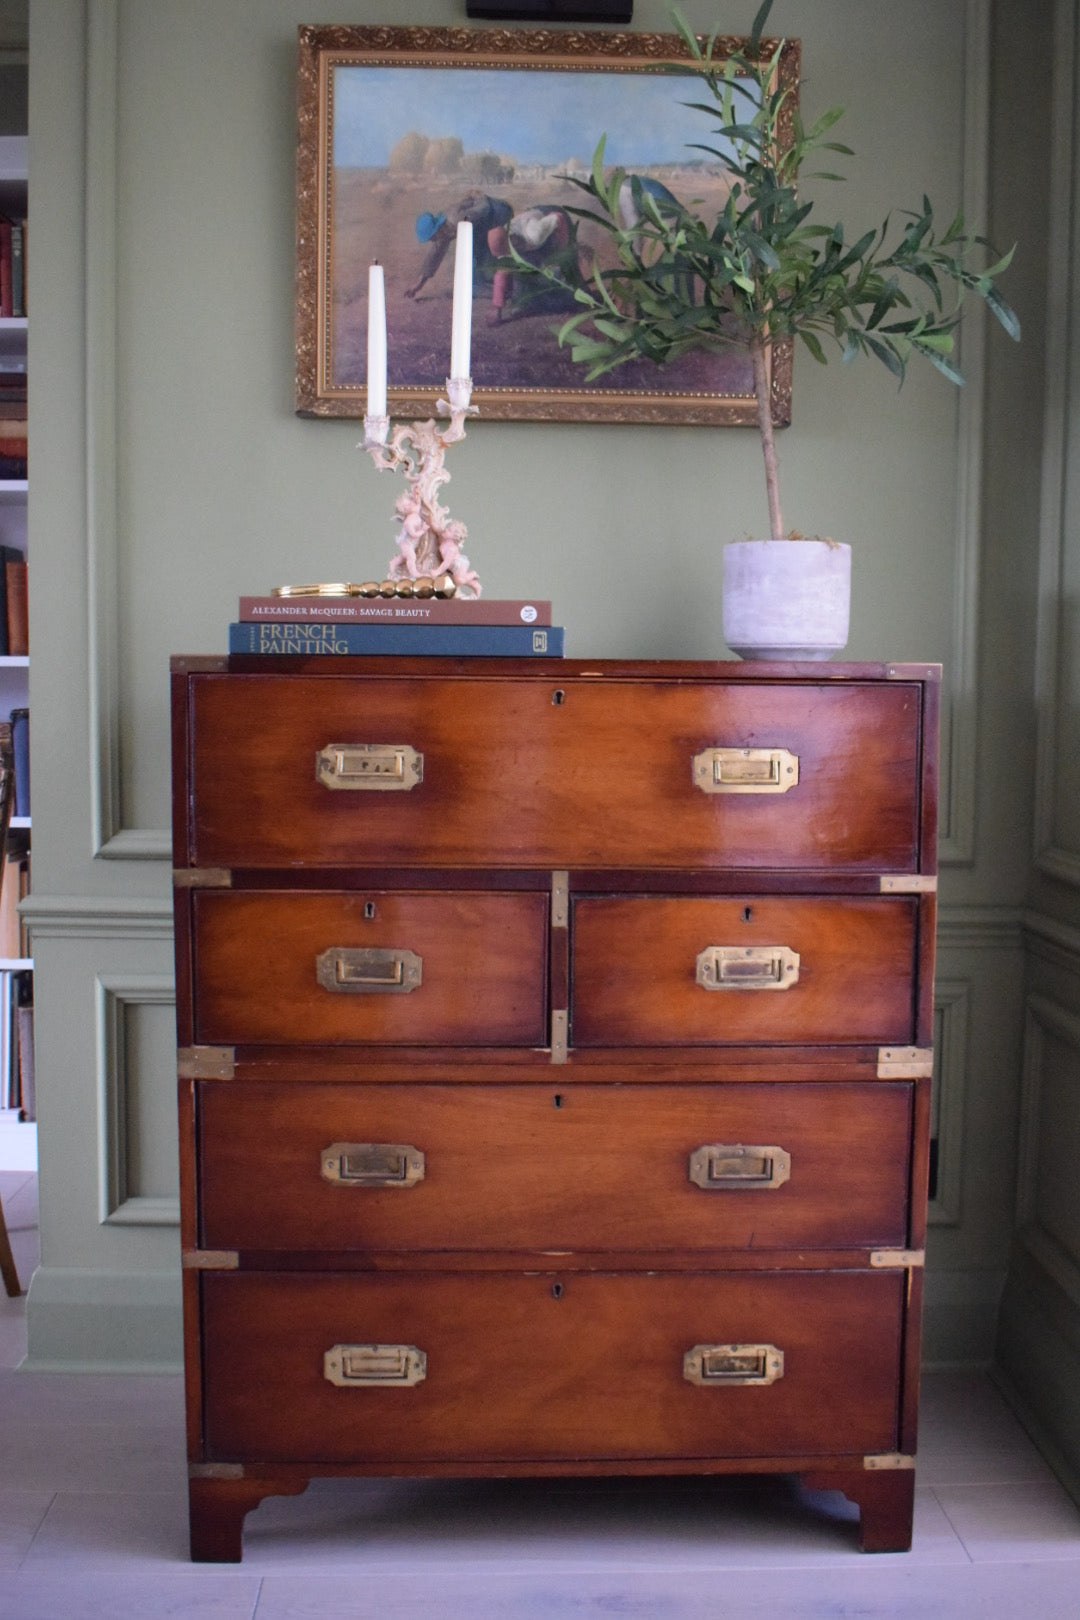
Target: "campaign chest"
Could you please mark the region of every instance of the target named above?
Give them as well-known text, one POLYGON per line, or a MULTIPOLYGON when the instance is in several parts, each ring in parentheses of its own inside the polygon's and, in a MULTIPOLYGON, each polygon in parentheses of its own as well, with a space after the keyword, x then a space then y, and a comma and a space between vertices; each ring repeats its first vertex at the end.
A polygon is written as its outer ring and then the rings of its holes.
POLYGON ((864 1548, 901 1550, 911 1539, 932 1052, 938 689, 937 666, 233 657, 173 659, 174 849, 182 1215, 192 1557, 239 1560, 244 1515, 266 1495, 296 1493, 317 1475, 794 1474, 857 1502, 864 1548))

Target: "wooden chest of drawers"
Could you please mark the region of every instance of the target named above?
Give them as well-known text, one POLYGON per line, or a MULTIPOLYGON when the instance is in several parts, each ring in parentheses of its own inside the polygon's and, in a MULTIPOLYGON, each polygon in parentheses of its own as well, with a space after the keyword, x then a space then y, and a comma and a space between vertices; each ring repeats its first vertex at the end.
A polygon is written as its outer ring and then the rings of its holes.
POLYGON ((932 1032, 938 670, 934 667, 396 659, 174 659, 174 825, 183 1238, 192 1557, 239 1560, 244 1515, 266 1495, 296 1493, 318 1474, 491 1475, 785 1472, 858 1502, 863 1547, 902 1550, 911 1538, 932 1032))

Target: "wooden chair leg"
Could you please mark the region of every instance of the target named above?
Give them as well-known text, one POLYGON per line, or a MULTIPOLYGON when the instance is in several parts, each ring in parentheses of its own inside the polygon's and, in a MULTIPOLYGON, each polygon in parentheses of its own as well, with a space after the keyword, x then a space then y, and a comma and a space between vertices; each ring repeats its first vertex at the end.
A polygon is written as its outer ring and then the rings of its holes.
POLYGON ((246 1515, 267 1496, 301 1494, 310 1482, 304 1477, 285 1478, 245 1477, 237 1479, 213 1477, 194 1477, 189 1480, 190 1540, 190 1558, 196 1562, 241 1562, 243 1526, 246 1515))
POLYGON ((860 1547, 865 1552, 902 1552, 910 1549, 912 1541, 915 1475, 913 1468, 881 1470, 825 1470, 803 1474, 803 1483, 811 1489, 840 1491, 860 1508, 860 1547))
POLYGON ((13 1298, 19 1296, 22 1292, 2 1207, 0 1204, 0 1274, 2 1274, 7 1295, 13 1298))

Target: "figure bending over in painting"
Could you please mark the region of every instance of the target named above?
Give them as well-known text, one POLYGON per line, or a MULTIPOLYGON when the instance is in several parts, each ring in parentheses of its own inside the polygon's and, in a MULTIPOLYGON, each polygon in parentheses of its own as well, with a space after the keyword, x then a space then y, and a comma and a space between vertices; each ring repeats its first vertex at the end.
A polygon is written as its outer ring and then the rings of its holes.
POLYGON ((468 221, 473 225, 474 279, 491 280, 494 260, 497 256, 490 246, 491 233, 507 228, 513 212, 510 202, 473 191, 463 197, 450 214, 424 212, 416 220, 416 236, 427 248, 417 281, 405 290, 405 297, 413 299, 435 275, 455 240, 457 223, 468 221))

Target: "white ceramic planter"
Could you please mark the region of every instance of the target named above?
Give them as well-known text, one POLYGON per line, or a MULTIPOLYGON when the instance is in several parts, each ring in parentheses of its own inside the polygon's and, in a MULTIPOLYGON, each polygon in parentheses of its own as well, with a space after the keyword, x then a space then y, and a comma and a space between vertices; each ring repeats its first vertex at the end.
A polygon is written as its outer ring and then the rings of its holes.
POLYGON ((723 634, 728 647, 742 658, 764 660, 825 660, 838 654, 847 644, 849 630, 851 553, 849 545, 820 540, 754 540, 729 543, 723 550, 723 634))

